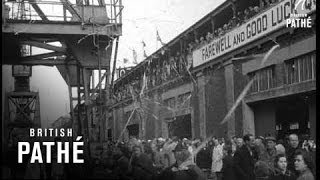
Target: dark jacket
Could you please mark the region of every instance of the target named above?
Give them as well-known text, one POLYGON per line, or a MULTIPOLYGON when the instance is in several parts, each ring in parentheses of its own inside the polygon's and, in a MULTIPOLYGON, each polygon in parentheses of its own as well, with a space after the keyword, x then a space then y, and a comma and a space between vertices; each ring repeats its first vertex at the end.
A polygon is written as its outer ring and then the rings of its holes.
POLYGON ((233 158, 234 160, 235 176, 236 174, 237 179, 242 180, 253 180, 255 179, 254 170, 254 160, 253 155, 251 155, 246 145, 244 145, 236 151, 233 158))
POLYGON ((275 173, 271 176, 269 180, 294 180, 296 179, 294 175, 293 175, 291 171, 287 170, 284 174, 278 169, 275 169, 275 173))
POLYGON ((196 156, 196 163, 199 168, 204 169, 209 169, 211 168, 212 160, 212 148, 208 147, 204 147, 206 148, 202 148, 196 156))
POLYGON ((137 180, 144 179, 149 180, 153 179, 156 173, 156 169, 155 169, 151 160, 145 153, 143 153, 138 157, 133 158, 132 163, 132 176, 137 180))
POLYGON ((315 178, 311 171, 308 169, 300 173, 297 179, 298 180, 315 180, 315 178))
POLYGON ((228 155, 223 158, 223 166, 221 170, 222 174, 222 180, 235 180, 234 168, 233 157, 230 155, 228 155))
POLYGON ((300 151, 303 150, 299 147, 295 148, 292 148, 290 147, 286 149, 287 159, 288 162, 287 169, 297 176, 298 172, 296 171, 294 166, 295 158, 294 156, 296 151, 300 151))

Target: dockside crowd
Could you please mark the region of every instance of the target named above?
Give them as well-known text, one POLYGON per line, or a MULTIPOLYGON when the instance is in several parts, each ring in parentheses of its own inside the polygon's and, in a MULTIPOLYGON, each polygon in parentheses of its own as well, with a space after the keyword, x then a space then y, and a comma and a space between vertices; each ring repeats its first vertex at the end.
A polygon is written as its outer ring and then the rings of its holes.
POLYGON ((85 157, 85 164, 59 163, 41 164, 37 163, 33 164, 27 162, 25 165, 15 163, 15 154, 9 151, 5 156, 7 160, 2 166, 3 176, 8 178, 47 179, 91 178, 114 179, 140 180, 145 179, 150 180, 175 179, 188 180, 202 180, 206 179, 223 180, 254 180, 258 179, 275 180, 312 180, 316 179, 315 165, 315 156, 316 145, 314 141, 310 139, 300 140, 296 134, 292 134, 283 140, 276 140, 273 136, 261 137, 263 136, 255 137, 251 134, 247 134, 242 137, 235 137, 228 139, 213 137, 205 140, 199 139, 195 139, 191 140, 186 138, 180 139, 176 137, 164 139, 165 138, 155 138, 152 140, 143 140, 132 138, 125 142, 117 142, 109 141, 107 147, 98 149, 96 158, 91 158, 85 157))

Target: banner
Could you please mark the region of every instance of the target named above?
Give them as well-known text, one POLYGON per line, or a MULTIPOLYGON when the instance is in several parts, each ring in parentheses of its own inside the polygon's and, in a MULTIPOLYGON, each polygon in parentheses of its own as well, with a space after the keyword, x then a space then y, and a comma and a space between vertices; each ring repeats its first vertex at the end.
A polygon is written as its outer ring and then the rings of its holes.
MULTIPOLYGON (((222 36, 214 40, 208 44, 200 48, 193 51, 193 67, 196 67, 200 65, 210 61, 218 57, 234 50, 242 46, 260 38, 286 25, 286 20, 290 18, 292 13, 295 6, 291 2, 291 0, 285 0, 283 1, 251 19, 247 22, 222 36)), ((300 8, 294 12, 303 13, 309 13, 315 10, 315 4, 310 1, 312 4, 311 8, 305 8, 301 11, 303 5, 299 4, 300 8)))

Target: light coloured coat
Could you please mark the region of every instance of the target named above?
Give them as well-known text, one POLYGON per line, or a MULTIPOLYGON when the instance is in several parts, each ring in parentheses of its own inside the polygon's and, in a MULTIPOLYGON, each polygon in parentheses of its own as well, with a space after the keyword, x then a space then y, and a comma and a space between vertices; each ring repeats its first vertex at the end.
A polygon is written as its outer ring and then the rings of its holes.
POLYGON ((223 162, 222 163, 223 155, 223 147, 220 145, 213 147, 212 158, 212 164, 211 171, 214 172, 220 172, 222 168, 223 162))

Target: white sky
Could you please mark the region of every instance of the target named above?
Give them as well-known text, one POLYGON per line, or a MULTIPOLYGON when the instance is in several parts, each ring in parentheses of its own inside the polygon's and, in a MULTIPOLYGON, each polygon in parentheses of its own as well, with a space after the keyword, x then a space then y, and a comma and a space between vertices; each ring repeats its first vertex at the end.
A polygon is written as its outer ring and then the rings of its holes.
POLYGON ((130 63, 123 65, 123 58, 127 58, 132 62, 133 57, 131 48, 135 49, 138 55, 138 62, 142 62, 143 58, 142 39, 146 44, 146 51, 148 56, 161 47, 160 42, 156 41, 156 29, 158 29, 159 34, 163 42, 167 43, 188 28, 219 5, 226 0, 123 0, 124 9, 123 10, 123 34, 120 38, 117 67, 130 66, 134 64, 130 63))
MULTIPOLYGON (((161 43, 156 41, 156 29, 158 29, 162 41, 166 43, 188 28, 219 5, 226 0, 123 0, 124 9, 123 10, 123 31, 119 43, 117 67, 132 66, 132 63, 123 64, 123 58, 127 58, 132 62, 133 57, 131 48, 135 49, 138 55, 138 62, 143 61, 142 39, 146 44, 146 51, 148 56, 161 47, 161 43)), ((33 69, 30 86, 32 91, 36 91, 40 92, 40 100, 42 127, 46 127, 61 116, 69 113, 69 101, 67 85, 55 67, 35 66, 33 69)), ((2 92, 4 98, 4 91, 12 91, 14 86, 14 82, 11 76, 11 67, 7 66, 3 66, 3 73, 2 83, 3 87, 2 92)))

